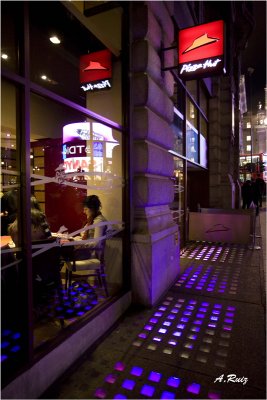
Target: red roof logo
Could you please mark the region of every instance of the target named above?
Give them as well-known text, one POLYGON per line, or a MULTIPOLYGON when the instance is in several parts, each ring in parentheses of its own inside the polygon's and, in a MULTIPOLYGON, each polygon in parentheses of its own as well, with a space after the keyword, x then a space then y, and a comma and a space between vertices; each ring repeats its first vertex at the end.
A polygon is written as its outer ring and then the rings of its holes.
POLYGON ((112 69, 111 52, 107 49, 100 51, 81 56, 80 59, 80 82, 81 84, 104 80, 112 78, 112 69))

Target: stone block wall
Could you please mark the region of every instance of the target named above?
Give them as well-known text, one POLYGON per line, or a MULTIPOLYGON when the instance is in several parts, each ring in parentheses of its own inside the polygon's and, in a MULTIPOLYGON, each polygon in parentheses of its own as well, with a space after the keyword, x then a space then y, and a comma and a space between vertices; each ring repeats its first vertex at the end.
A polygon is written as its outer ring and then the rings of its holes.
POLYGON ((174 193, 173 183, 170 178, 173 173, 174 165, 172 155, 167 151, 173 147, 174 136, 171 126, 173 118, 173 103, 170 98, 173 94, 174 86, 173 78, 170 72, 163 72, 163 58, 170 66, 174 60, 172 51, 162 52, 162 48, 170 47, 174 39, 173 23, 171 18, 173 6, 173 2, 163 2, 151 1, 147 2, 132 2, 131 11, 131 118, 130 134, 132 139, 131 151, 133 175, 133 211, 134 230, 132 236, 132 283, 133 301, 151 307, 164 293, 174 281, 179 272, 179 247, 175 240, 178 228, 173 221, 168 205, 173 201, 174 193))

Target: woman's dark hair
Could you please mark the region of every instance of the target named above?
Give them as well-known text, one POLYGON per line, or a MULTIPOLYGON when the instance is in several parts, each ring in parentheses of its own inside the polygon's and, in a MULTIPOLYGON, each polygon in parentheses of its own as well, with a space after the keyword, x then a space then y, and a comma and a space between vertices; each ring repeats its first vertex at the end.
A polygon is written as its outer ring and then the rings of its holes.
POLYGON ((89 195, 91 196, 86 196, 84 200, 83 201, 83 206, 93 210, 96 212, 100 210, 102 206, 99 197, 95 195, 89 195))
POLYGON ((47 222, 45 214, 35 208, 32 208, 31 211, 31 222, 35 229, 40 227, 43 229, 44 233, 47 237, 50 237, 51 235, 50 228, 47 222))
POLYGON ((42 210, 35 196, 32 195, 31 198, 31 208, 34 209, 38 209, 36 210, 42 211, 42 210))

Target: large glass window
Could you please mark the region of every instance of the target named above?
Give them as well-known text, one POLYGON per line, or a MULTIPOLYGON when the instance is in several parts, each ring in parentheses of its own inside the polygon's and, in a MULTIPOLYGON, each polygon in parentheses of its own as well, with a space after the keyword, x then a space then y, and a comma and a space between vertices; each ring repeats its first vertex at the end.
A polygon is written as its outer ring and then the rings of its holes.
MULTIPOLYGON (((1 217, 2 351, 2 375, 5 384, 23 364, 33 363, 33 355, 40 351, 47 351, 54 338, 60 339, 66 336, 70 324, 73 330, 88 319, 113 297, 119 295, 124 288, 122 259, 124 234, 123 209, 123 178, 124 174, 123 155, 124 138, 122 133, 121 70, 121 57, 116 57, 112 86, 96 93, 83 91, 80 84, 80 56, 106 48, 61 2, 22 3, 20 14, 13 10, 19 5, 6 2, 4 23, 6 30, 2 36, 3 51, 11 55, 12 63, 4 69, 19 73, 17 54, 28 54, 18 50, 17 37, 23 41, 25 31, 30 33, 30 49, 29 60, 24 59, 25 82, 16 74, 13 78, 15 82, 2 79, 1 98, 1 217), (24 13, 29 9, 29 26, 23 21, 24 13), (61 43, 51 43, 50 37, 58 35, 61 43), (16 23, 18 15, 22 23, 16 23)), ((2 71, 3 76, 10 78, 9 73, 2 71)), ((8 61, 2 57, 2 63, 8 61)))
POLYGON ((174 197, 173 201, 170 205, 171 213, 172 211, 173 221, 178 224, 179 228, 179 238, 176 239, 180 241, 181 248, 185 243, 185 200, 184 196, 185 192, 185 188, 184 165, 184 161, 174 156, 174 170, 172 179, 174 186, 174 197))
POLYGON ((184 139, 183 134, 183 116, 175 107, 174 110, 174 117, 172 126, 174 134, 174 146, 173 148, 176 153, 183 155, 183 143, 184 139))

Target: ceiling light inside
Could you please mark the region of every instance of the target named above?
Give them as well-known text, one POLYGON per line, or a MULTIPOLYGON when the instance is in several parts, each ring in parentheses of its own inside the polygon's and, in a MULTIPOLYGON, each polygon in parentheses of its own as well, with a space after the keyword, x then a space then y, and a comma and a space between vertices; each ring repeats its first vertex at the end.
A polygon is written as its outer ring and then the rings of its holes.
POLYGON ((61 42, 61 40, 56 36, 51 36, 49 40, 54 44, 60 44, 61 42))
POLYGON ((7 58, 8 60, 8 55, 4 53, 2 55, 1 53, 1 58, 6 60, 7 58))

